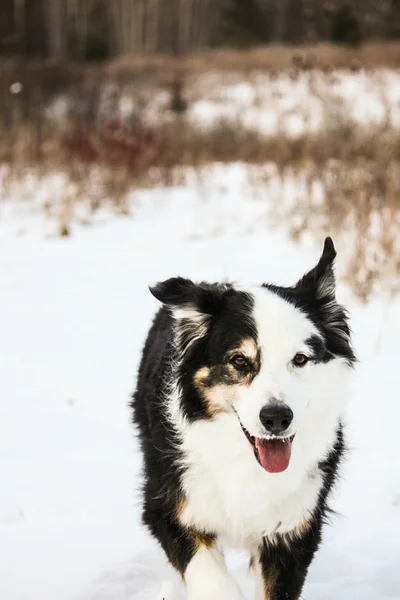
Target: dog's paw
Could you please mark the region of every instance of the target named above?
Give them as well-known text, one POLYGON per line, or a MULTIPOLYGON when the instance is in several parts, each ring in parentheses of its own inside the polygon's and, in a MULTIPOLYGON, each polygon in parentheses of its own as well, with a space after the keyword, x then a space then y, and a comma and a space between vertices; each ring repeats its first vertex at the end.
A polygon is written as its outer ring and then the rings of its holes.
POLYGON ((212 582, 206 583, 196 590, 188 590, 187 600, 244 600, 244 598, 235 582, 227 578, 224 582, 220 582, 217 586, 212 582))
POLYGON ((191 582, 191 586, 187 588, 188 593, 186 598, 189 600, 245 600, 236 582, 224 571, 219 571, 221 572, 204 573, 202 578, 195 582, 191 582))
POLYGON ((226 569, 222 553, 215 548, 201 548, 196 554, 189 564, 185 574, 185 579, 187 590, 187 600, 245 600, 239 588, 235 581, 229 574, 226 569))

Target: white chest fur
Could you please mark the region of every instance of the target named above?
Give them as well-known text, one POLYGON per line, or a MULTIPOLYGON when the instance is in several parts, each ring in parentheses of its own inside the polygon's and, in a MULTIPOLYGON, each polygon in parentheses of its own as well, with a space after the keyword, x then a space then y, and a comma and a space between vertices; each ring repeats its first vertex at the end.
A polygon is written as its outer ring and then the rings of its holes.
POLYGON ((187 501, 180 516, 183 523, 225 537, 231 544, 250 548, 259 542, 262 536, 272 536, 277 533, 288 533, 299 528, 306 522, 316 505, 322 484, 322 477, 318 470, 311 470, 307 449, 300 439, 293 442, 292 457, 289 467, 283 474, 268 474, 259 464, 235 417, 230 415, 220 415, 214 422, 196 422, 185 431, 183 442, 186 470, 183 483, 187 501))

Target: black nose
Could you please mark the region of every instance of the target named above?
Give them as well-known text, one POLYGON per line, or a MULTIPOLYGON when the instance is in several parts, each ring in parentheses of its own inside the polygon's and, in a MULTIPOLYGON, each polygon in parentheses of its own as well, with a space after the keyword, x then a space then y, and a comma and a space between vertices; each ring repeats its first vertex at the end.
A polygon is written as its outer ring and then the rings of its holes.
POLYGON ((260 421, 268 432, 275 435, 279 435, 285 432, 290 425, 293 419, 293 412, 287 405, 281 404, 270 404, 263 407, 260 412, 260 421))

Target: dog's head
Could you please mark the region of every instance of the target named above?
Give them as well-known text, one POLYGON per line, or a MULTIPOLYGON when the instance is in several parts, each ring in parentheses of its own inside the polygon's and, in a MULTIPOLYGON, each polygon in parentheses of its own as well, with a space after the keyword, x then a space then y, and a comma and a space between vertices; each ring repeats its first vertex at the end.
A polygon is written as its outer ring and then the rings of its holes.
POLYGON ((234 414, 253 448, 257 459, 268 472, 282 472, 289 466, 293 439, 297 435, 313 435, 313 430, 325 421, 336 424, 343 410, 344 396, 342 386, 355 360, 351 344, 346 312, 336 300, 333 265, 336 254, 332 240, 327 237, 319 263, 292 287, 282 287, 266 284, 248 290, 222 284, 196 284, 186 278, 172 278, 150 289, 156 298, 170 307, 175 323, 175 344, 178 355, 178 375, 182 402, 181 409, 186 419, 212 418, 222 412, 234 414))

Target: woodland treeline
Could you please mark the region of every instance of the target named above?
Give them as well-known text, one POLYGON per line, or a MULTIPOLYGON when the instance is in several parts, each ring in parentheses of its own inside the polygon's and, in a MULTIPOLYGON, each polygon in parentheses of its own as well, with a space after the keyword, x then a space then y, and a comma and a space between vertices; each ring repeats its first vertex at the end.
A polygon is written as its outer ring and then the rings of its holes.
POLYGON ((355 0, 351 2, 314 0, 0 0, 0 55, 79 60, 100 60, 141 53, 163 53, 177 55, 220 47, 245 47, 271 43, 297 44, 329 41, 356 45, 367 39, 398 39, 400 35, 400 0, 355 0))

